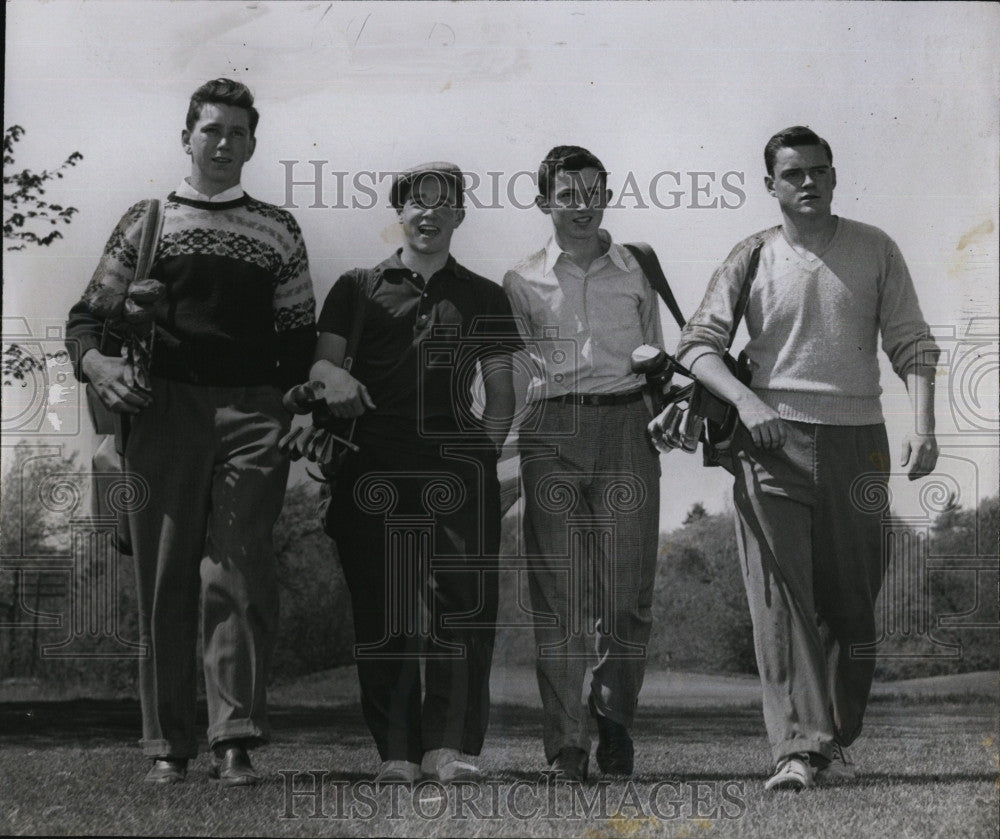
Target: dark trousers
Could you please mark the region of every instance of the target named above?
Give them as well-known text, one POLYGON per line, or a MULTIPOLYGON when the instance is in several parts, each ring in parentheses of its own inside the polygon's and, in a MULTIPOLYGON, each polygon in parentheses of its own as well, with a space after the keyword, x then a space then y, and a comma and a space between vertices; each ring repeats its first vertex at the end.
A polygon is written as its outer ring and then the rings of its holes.
POLYGON ((498 598, 496 566, 499 548, 499 491, 494 454, 465 448, 443 458, 435 452, 394 448, 392 455, 372 444, 363 444, 362 453, 352 459, 334 494, 332 528, 352 600, 357 660, 364 715, 382 760, 420 761, 425 750, 450 747, 474 756, 481 751, 489 716, 489 686, 498 598), (420 664, 425 665, 423 698, 420 664))
POLYGON ((125 455, 126 469, 139 477, 142 498, 129 515, 136 571, 140 642, 148 647, 148 655, 140 660, 139 685, 143 723, 142 747, 148 756, 195 757, 196 646, 201 598, 204 671, 209 722, 209 744, 236 738, 262 743, 268 736, 266 683, 278 615, 277 582, 271 531, 282 506, 289 464, 276 445, 289 420, 276 390, 269 387, 210 387, 153 379, 153 404, 134 417, 125 455))
POLYGON ((889 466, 888 443, 884 426, 827 426, 788 421, 788 439, 783 449, 768 452, 754 447, 745 431, 740 437, 741 451, 734 492, 738 546, 753 625, 756 654, 762 685, 765 723, 775 760, 797 752, 818 752, 830 758, 832 744, 850 745, 860 732, 874 673, 874 657, 852 655, 851 647, 876 642, 875 607, 883 576, 881 515, 889 466))

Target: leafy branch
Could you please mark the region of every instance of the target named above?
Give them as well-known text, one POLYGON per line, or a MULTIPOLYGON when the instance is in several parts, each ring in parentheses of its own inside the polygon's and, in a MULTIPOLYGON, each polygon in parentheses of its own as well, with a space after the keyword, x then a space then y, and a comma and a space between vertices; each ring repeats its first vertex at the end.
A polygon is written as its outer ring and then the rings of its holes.
POLYGON ((28 376, 36 371, 43 372, 50 362, 63 363, 68 360, 68 354, 65 350, 54 353, 45 354, 39 359, 17 344, 10 344, 3 349, 2 356, 2 386, 11 386, 16 381, 20 382, 22 387, 26 387, 28 383, 28 376))
POLYGON ((77 208, 49 202, 42 198, 46 193, 45 184, 50 181, 64 178, 63 171, 76 165, 84 156, 76 150, 57 168, 36 173, 28 169, 13 172, 15 161, 14 146, 26 132, 20 125, 12 125, 5 130, 3 149, 3 193, 4 209, 3 232, 6 251, 22 250, 29 244, 48 246, 63 234, 58 230, 50 230, 44 236, 29 227, 39 225, 51 227, 71 223, 73 216, 78 212, 77 208))

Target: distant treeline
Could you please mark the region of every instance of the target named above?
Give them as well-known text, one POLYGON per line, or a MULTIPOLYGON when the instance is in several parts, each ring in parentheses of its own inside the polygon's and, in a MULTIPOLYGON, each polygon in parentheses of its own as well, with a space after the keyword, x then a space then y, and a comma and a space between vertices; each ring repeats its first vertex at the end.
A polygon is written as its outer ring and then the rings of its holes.
MULTIPOLYGON (((0 679, 27 678, 60 691, 100 687, 131 694, 136 676, 135 660, 117 657, 138 639, 131 559, 99 557, 77 563, 72 571, 52 567, 51 557, 70 557, 72 515, 85 515, 86 476, 76 457, 40 457, 28 448, 17 448, 4 477, 0 529, 0 679), (114 602, 116 634, 108 624, 114 602)), ((888 573, 878 616, 885 635, 877 649, 880 678, 900 678, 1000 668, 997 640, 998 541, 1000 502, 996 496, 983 500, 975 510, 949 506, 918 532, 912 523, 887 522, 888 573), (913 549, 923 540, 927 550, 913 549)), ((709 515, 696 503, 683 526, 661 537, 653 606, 653 632, 648 651, 650 668, 717 673, 755 673, 752 630, 744 595, 731 513, 709 515)), ((299 485, 290 488, 275 534, 281 591, 281 621, 273 668, 273 679, 284 680, 352 662, 353 634, 349 599, 333 545, 320 529, 315 486, 299 485)), ((494 661, 528 666, 534 662, 534 641, 530 625, 526 581, 516 549, 519 508, 517 504, 504 520, 500 623, 494 661)))

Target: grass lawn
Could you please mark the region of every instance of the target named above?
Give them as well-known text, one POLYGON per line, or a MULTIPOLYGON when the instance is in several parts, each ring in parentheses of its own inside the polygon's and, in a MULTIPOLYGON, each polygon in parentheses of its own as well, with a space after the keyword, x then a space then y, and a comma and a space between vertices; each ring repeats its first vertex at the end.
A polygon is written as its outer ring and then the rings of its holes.
POLYGON ((319 707, 278 703, 272 714, 276 742, 253 755, 268 782, 257 790, 225 790, 206 782, 207 755, 192 764, 186 784, 161 789, 141 783, 148 764, 134 744, 139 728, 138 707, 133 701, 9 702, 0 705, 0 833, 321 836, 393 836, 688 837, 990 837, 998 835, 998 723, 996 699, 893 696, 872 702, 863 737, 852 751, 862 776, 856 783, 801 793, 764 794, 761 787, 770 767, 759 708, 727 705, 673 708, 652 701, 641 707, 634 730, 637 745, 636 774, 631 782, 602 781, 574 789, 553 787, 541 778, 540 711, 523 703, 496 706, 481 763, 491 780, 481 787, 424 785, 413 790, 377 790, 367 783, 378 760, 355 702, 319 707), (288 790, 315 789, 318 782, 322 796, 288 796, 288 790))

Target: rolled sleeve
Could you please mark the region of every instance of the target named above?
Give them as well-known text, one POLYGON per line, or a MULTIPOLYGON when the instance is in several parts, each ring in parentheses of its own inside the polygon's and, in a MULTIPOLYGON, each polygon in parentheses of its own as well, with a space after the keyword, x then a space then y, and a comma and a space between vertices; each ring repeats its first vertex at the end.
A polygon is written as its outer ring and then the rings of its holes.
POLYGON ((934 372, 941 351, 931 335, 930 329, 923 316, 908 268, 898 248, 890 238, 885 251, 881 285, 879 289, 879 310, 878 317, 883 349, 889 359, 894 372, 903 380, 911 373, 934 372))
POLYGON ((726 352, 744 274, 746 269, 747 245, 742 243, 732 251, 727 259, 712 275, 701 304, 682 330, 676 353, 679 361, 689 367, 700 357, 709 353, 723 356, 726 352))

